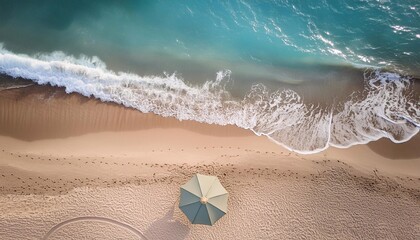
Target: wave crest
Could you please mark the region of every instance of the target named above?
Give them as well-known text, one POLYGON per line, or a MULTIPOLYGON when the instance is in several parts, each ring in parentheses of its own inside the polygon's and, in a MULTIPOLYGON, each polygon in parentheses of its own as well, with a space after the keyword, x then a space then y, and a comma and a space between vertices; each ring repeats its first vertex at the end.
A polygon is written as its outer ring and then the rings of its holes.
POLYGON ((365 71, 365 91, 353 94, 345 103, 336 106, 326 107, 305 104, 300 96, 292 90, 286 90, 271 92, 264 86, 260 84, 253 86, 248 94, 241 100, 235 100, 225 88, 225 83, 229 81, 231 72, 226 70, 217 73, 216 79, 199 86, 188 85, 175 74, 159 76, 141 76, 130 73, 112 71, 106 68, 106 64, 96 57, 91 58, 84 56, 77 58, 58 52, 31 56, 13 53, 0 46, 0 73, 32 80, 39 84, 48 84, 65 88, 66 93, 76 92, 86 96, 93 96, 103 101, 113 102, 137 109, 145 113, 151 112, 166 117, 174 117, 180 120, 192 120, 205 123, 224 125, 229 124, 251 130, 258 135, 265 135, 277 143, 291 150, 304 154, 322 151, 330 146, 343 147, 366 143, 384 137, 388 138, 397 143, 407 141, 419 132, 420 120, 419 98, 410 94, 411 79, 393 73, 370 70, 365 71))

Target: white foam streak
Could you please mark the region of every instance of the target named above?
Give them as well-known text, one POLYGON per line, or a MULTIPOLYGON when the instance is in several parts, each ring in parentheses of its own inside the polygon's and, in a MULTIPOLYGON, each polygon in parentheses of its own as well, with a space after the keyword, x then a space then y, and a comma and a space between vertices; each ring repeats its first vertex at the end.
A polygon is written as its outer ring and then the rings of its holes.
POLYGON ((334 109, 327 109, 305 104, 299 95, 291 89, 272 93, 262 85, 255 85, 243 100, 234 100, 224 86, 230 75, 230 70, 218 72, 215 80, 207 82, 201 86, 189 86, 180 78, 174 74, 161 76, 141 76, 129 73, 109 71, 103 62, 96 57, 91 58, 83 56, 78 58, 59 52, 31 56, 9 52, 0 46, 0 72, 15 77, 29 78, 39 84, 50 84, 54 86, 64 87, 67 93, 76 92, 86 96, 93 96, 103 101, 113 102, 137 109, 142 112, 151 112, 166 117, 174 117, 180 120, 192 120, 212 124, 225 125, 229 124, 252 130, 256 135, 265 135, 275 142, 291 150, 301 153, 312 153, 322 151, 330 146, 343 147, 364 143, 386 137, 395 142, 407 141, 419 131, 420 114, 419 99, 410 99, 407 93, 411 81, 396 74, 371 71, 366 73, 366 94, 356 94, 341 106, 334 109))

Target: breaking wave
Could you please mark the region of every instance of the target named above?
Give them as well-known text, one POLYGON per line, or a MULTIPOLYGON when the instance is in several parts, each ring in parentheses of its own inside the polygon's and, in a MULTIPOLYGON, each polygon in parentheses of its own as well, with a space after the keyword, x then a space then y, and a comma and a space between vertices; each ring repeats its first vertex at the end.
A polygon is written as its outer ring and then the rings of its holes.
POLYGON ((385 137, 397 143, 407 141, 420 131, 420 100, 412 90, 412 79, 393 73, 371 69, 365 70, 365 91, 353 93, 344 103, 328 107, 324 107, 304 103, 302 97, 292 90, 286 90, 271 92, 262 84, 254 85, 246 96, 240 100, 235 100, 225 87, 231 73, 228 69, 218 72, 215 80, 207 82, 199 86, 188 85, 177 74, 158 76, 140 76, 136 74, 110 71, 98 57, 84 57, 76 58, 60 52, 54 52, 50 54, 38 54, 33 56, 12 53, 0 46, 0 73, 32 80, 37 83, 63 87, 67 93, 76 92, 88 97, 92 96, 103 101, 114 102, 147 113, 151 112, 164 117, 174 117, 180 120, 192 120, 209 124, 232 125, 251 130, 256 134, 266 136, 275 142, 293 151, 305 154, 319 152, 331 146, 344 148, 357 144, 362 144, 385 137))

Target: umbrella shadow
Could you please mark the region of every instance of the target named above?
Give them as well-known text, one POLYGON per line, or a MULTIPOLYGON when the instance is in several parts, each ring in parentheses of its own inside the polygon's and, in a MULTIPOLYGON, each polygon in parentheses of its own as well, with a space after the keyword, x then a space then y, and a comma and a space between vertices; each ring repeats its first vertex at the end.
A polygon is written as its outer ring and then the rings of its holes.
POLYGON ((174 219, 174 214, 175 206, 173 206, 163 217, 153 222, 150 226, 143 234, 150 239, 163 239, 182 240, 186 238, 190 230, 188 226, 178 220, 174 219))

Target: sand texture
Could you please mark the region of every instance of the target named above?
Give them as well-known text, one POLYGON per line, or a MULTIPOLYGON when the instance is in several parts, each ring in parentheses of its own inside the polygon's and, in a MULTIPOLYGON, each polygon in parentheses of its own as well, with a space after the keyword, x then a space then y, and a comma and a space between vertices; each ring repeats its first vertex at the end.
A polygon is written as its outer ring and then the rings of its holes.
POLYGON ((168 118, 163 118, 72 94, 65 94, 62 89, 43 86, 30 86, 22 88, 10 88, 0 92, 0 239, 234 239, 420 239, 420 154, 418 137, 404 144, 395 144, 385 140, 346 149, 330 149, 319 154, 303 155, 288 151, 263 137, 257 137, 248 131, 231 126, 214 126, 187 121, 181 122, 168 118), (212 227, 190 224, 178 208, 179 186, 187 181, 195 173, 217 175, 229 193, 229 212, 212 227))

